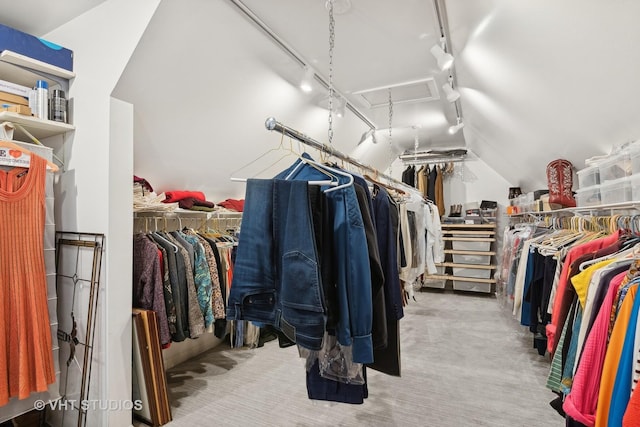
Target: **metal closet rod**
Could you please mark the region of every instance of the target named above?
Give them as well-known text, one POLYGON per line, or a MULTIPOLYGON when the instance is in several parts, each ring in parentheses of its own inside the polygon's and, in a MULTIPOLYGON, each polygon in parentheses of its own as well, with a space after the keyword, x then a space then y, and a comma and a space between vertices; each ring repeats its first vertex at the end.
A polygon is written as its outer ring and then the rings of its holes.
POLYGON ((385 174, 370 166, 361 163, 355 159, 323 143, 319 142, 296 130, 280 123, 273 117, 269 117, 265 122, 265 126, 268 130, 280 132, 301 142, 325 153, 350 163, 355 166, 366 170, 370 172, 374 175, 373 178, 381 177, 401 187, 415 190, 415 188, 407 186, 407 185, 385 174))

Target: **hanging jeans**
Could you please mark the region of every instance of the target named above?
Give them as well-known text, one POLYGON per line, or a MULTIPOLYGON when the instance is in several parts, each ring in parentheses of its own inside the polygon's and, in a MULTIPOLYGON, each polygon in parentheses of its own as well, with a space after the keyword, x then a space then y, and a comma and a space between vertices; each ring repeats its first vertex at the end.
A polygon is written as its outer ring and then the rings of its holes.
MULTIPOLYGON (((357 363, 373 363, 373 348, 371 332, 372 324, 372 304, 371 275, 364 224, 353 185, 338 190, 326 193, 329 211, 332 219, 333 247, 331 253, 336 275, 336 287, 339 306, 339 318, 336 330, 337 339, 342 346, 353 345, 353 361, 357 363)), ((282 178, 289 175, 295 170, 291 179, 305 182, 309 180, 326 180, 327 176, 315 167, 308 165, 299 166, 299 159, 288 169, 280 173, 277 177, 282 178)), ((340 184, 344 184, 348 179, 339 176, 340 184)), ((303 153, 302 157, 311 158, 307 153, 303 153)))
POLYGON ((302 347, 312 350, 320 350, 326 323, 317 253, 308 197, 308 183, 303 181, 267 180, 249 179, 247 185, 243 217, 237 255, 227 311, 227 318, 233 320, 248 320, 272 325, 302 347))

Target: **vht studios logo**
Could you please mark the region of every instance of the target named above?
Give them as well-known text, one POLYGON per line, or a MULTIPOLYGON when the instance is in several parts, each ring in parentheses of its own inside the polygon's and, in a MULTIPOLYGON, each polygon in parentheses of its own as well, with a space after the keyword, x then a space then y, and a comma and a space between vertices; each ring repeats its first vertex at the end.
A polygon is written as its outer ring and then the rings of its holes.
POLYGON ((108 411, 131 410, 142 410, 142 400, 84 400, 80 401, 71 399, 61 400, 46 402, 42 400, 36 400, 33 407, 37 410, 42 410, 47 406, 53 410, 66 410, 79 409, 83 411, 94 410, 108 411))

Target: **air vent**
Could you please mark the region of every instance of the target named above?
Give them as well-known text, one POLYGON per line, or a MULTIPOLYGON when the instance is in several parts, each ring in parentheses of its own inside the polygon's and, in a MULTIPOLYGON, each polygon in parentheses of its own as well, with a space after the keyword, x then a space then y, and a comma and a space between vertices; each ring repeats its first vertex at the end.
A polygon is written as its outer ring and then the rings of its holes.
POLYGON ((364 90, 353 92, 353 95, 358 95, 369 108, 388 106, 389 100, 389 88, 392 92, 392 99, 394 104, 401 103, 427 102, 439 99, 439 95, 433 78, 402 83, 394 85, 364 90))

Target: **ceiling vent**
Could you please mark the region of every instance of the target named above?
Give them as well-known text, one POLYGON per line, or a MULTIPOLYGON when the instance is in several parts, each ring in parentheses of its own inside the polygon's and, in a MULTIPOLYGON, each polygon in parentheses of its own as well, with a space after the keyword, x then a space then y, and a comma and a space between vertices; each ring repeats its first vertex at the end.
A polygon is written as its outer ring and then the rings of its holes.
POLYGON ((358 96, 368 108, 374 108, 388 106, 389 102, 389 89, 391 89, 392 100, 394 104, 409 103, 427 102, 440 99, 436 86, 435 80, 431 78, 407 82, 394 85, 358 91, 351 94, 358 96))

